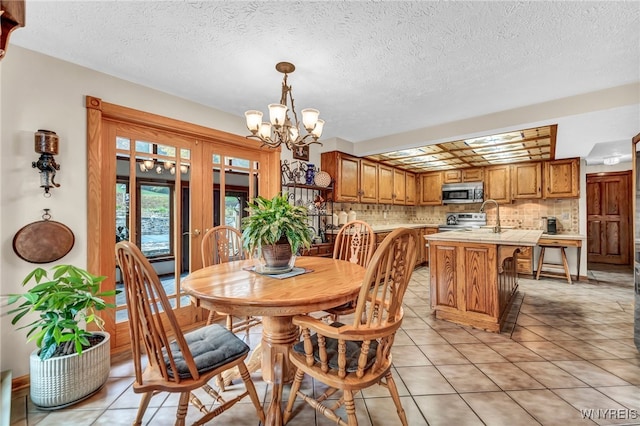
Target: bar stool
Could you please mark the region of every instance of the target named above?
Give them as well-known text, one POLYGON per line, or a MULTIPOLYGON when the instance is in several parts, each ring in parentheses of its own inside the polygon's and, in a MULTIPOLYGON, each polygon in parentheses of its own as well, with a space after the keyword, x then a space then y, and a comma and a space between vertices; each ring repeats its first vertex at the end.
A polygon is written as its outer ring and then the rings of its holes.
POLYGON ((557 274, 550 273, 542 270, 543 268, 547 268, 559 271, 562 270, 569 284, 572 284, 572 280, 568 264, 564 246, 552 245, 540 245, 541 250, 539 258, 536 276, 537 281, 541 275, 548 277, 557 278, 561 277, 557 274), (550 263, 544 263, 544 257, 546 249, 559 249, 561 254, 562 264, 550 263))

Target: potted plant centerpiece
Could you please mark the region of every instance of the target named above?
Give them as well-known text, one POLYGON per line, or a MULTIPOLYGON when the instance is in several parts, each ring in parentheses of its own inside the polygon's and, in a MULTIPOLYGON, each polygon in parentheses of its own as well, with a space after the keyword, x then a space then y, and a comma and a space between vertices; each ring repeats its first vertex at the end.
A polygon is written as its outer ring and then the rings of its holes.
POLYGON ((257 257, 264 261, 263 272, 276 273, 280 272, 284 273, 291 270, 295 261, 295 256, 300 248, 309 248, 311 243, 311 234, 308 228, 307 217, 307 209, 301 206, 297 206, 289 203, 287 193, 278 194, 271 199, 260 196, 253 199, 245 210, 251 215, 243 219, 243 245, 249 253, 256 253, 257 257))
POLYGON ((116 295, 116 290, 100 292, 100 284, 106 277, 93 275, 86 270, 70 265, 58 265, 51 268, 52 277, 45 269, 36 268, 23 280, 22 285, 35 281, 35 285, 24 294, 13 294, 9 296, 8 304, 23 301, 18 307, 7 312, 14 315, 11 324, 16 325, 22 318, 30 319, 33 312, 39 317, 21 328, 28 328, 28 341, 35 341, 38 347, 30 356, 30 393, 33 403, 39 407, 49 409, 61 408, 82 400, 99 390, 108 378, 110 366, 110 355, 109 334, 103 331, 89 331, 85 328, 90 324, 94 324, 102 330, 104 321, 95 312, 116 306, 106 303, 101 297, 116 295))

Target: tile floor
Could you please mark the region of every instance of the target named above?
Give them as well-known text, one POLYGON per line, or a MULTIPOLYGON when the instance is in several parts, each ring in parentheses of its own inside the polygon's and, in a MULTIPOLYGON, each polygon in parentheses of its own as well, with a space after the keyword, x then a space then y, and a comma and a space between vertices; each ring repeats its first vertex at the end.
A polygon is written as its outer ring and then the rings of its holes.
MULTIPOLYGON (((633 279, 631 271, 589 271, 589 280, 569 285, 563 280, 547 279, 538 281, 520 278, 517 321, 503 334, 494 334, 434 319, 429 308, 428 268, 419 268, 414 272, 412 282, 404 300, 406 317, 394 345, 394 373, 410 425, 490 425, 640 425, 640 354, 633 344, 633 279)), ((98 394, 70 408, 51 412, 41 411, 32 406, 24 393, 13 396, 11 425, 128 425, 135 417, 139 397, 131 391, 131 363, 125 360, 114 363, 108 383, 98 394)), ((386 426, 400 424, 391 400, 384 388, 376 386, 358 395, 357 406, 359 425, 386 426)), ((161 394, 153 398, 144 420, 151 425, 171 425, 174 419, 178 398, 161 394)), ((244 401, 211 422, 220 425, 258 425, 252 406, 244 401)), ((288 425, 330 425, 329 421, 302 402, 297 403, 295 416, 288 425)), ((269 401, 269 388, 257 372, 253 376, 259 395, 269 401)), ((322 386, 308 379, 304 386, 322 392, 322 386)), ((259 339, 259 334, 250 336, 250 343, 255 344, 259 339)), ((197 413, 190 406, 188 418, 197 413)))

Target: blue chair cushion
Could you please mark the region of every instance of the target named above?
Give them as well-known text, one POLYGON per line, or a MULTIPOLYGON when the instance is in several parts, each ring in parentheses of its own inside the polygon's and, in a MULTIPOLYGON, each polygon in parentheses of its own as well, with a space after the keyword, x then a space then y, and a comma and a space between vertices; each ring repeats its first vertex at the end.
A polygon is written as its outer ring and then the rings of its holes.
MULTIPOLYGON (((198 371, 201 374, 217 368, 240 357, 249 352, 250 348, 246 344, 227 329, 217 324, 213 324, 193 331, 184 335, 186 341, 190 350, 198 371)), ((170 344, 170 349, 174 358, 179 378, 192 378, 186 362, 175 341, 170 344)), ((165 361, 169 371, 168 372, 171 377, 174 377, 174 373, 171 368, 167 355, 165 354, 165 361)))
MULTIPOLYGON (((346 341, 346 371, 350 373, 357 371, 362 342, 346 341)), ((326 345, 327 359, 330 369, 338 370, 338 340, 331 338, 325 338, 326 345)), ((369 368, 375 361, 378 342, 372 339, 367 355, 367 360, 365 365, 365 369, 369 368)), ((316 362, 320 362, 317 334, 312 334, 311 339, 313 347, 313 355, 316 362)), ((304 340, 294 345, 293 349, 297 353, 305 355, 304 346, 304 340)), ((332 322, 331 327, 340 327, 345 325, 339 322, 332 322)))

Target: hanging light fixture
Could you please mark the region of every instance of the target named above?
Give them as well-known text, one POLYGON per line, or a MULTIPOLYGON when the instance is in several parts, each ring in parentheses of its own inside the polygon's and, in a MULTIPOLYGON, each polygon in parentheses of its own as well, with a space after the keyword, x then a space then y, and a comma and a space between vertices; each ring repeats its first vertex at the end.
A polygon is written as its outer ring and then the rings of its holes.
POLYGON ((319 110, 308 108, 302 110, 302 123, 307 133, 304 137, 300 135, 298 118, 295 109, 291 89, 287 82, 287 76, 295 70, 295 66, 288 62, 281 62, 276 65, 276 70, 284 74, 280 103, 268 105, 270 122, 262 122, 263 112, 255 110, 250 110, 245 113, 247 128, 253 133, 246 137, 259 139, 263 144, 272 148, 276 148, 282 144, 292 151, 297 147, 306 146, 315 143, 322 145, 318 140, 321 136, 325 120, 319 119, 319 110), (294 122, 289 117, 289 111, 293 114, 294 122), (290 100, 290 110, 287 101, 290 100))

